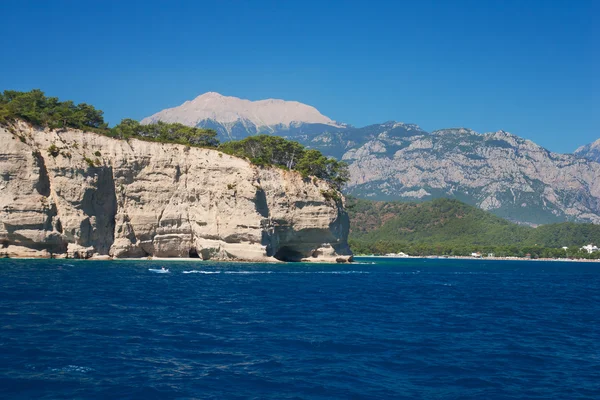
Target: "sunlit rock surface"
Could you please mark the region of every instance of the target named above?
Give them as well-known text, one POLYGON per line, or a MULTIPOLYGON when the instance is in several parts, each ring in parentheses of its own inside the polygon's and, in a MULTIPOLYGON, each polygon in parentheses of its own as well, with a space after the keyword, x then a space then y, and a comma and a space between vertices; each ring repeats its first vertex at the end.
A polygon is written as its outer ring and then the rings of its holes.
POLYGON ((274 168, 259 168, 244 160, 212 150, 134 140, 122 141, 76 130, 44 131, 20 123, 14 128, 0 128, 0 254, 11 256, 51 256, 86 258, 108 255, 116 258, 133 257, 197 257, 202 259, 264 261, 346 261, 352 257, 347 242, 349 223, 342 203, 326 199, 322 193, 332 189, 321 180, 304 179, 296 173, 274 168))

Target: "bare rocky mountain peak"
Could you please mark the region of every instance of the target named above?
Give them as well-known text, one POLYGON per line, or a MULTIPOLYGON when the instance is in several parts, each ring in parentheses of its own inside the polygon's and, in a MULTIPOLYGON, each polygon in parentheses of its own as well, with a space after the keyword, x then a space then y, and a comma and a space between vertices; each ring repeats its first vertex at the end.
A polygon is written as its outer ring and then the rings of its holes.
POLYGON ((229 96, 225 96, 215 92, 207 92, 190 101, 186 102, 179 106, 163 110, 142 120, 142 123, 149 123, 158 121, 169 122, 176 122, 191 126, 198 126, 215 127, 230 136, 236 125, 240 125, 254 131, 261 130, 272 131, 276 127, 289 127, 295 124, 321 124, 336 127, 343 126, 323 115, 314 107, 295 101, 288 101, 277 99, 268 99, 255 101, 229 96))
POLYGON ((574 153, 576 156, 593 161, 600 162, 600 139, 599 139, 589 144, 579 147, 574 153))

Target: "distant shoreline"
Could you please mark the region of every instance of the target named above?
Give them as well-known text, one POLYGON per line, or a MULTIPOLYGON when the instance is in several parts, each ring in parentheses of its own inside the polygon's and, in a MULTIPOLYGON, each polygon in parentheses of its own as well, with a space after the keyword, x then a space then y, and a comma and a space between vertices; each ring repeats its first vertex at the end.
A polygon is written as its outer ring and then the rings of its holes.
POLYGON ((325 264, 350 265, 357 261, 357 258, 404 260, 425 260, 429 259, 434 260, 462 260, 485 261, 535 261, 558 262, 583 262, 600 263, 600 259, 578 259, 556 258, 536 258, 510 257, 481 257, 459 256, 416 256, 400 257, 376 255, 353 255, 353 261, 342 263, 331 260, 305 261, 293 262, 289 261, 271 260, 255 261, 257 260, 219 260, 217 259, 205 260, 194 258, 179 258, 173 257, 167 258, 157 257, 147 258, 149 257, 114 258, 102 256, 98 257, 84 258, 46 257, 0 257, 0 260, 34 260, 89 261, 150 261, 173 262, 184 262, 219 263, 223 262, 234 263, 257 263, 280 264, 292 264, 297 263, 314 264, 325 264))
POLYGON ((355 255, 354 258, 367 258, 390 259, 398 260, 403 259, 431 259, 440 260, 440 259, 457 260, 501 261, 542 261, 565 262, 593 262, 600 263, 600 259, 592 260, 594 259, 579 259, 557 258, 537 258, 511 257, 481 257, 459 256, 420 256, 398 257, 391 256, 369 255, 355 255))

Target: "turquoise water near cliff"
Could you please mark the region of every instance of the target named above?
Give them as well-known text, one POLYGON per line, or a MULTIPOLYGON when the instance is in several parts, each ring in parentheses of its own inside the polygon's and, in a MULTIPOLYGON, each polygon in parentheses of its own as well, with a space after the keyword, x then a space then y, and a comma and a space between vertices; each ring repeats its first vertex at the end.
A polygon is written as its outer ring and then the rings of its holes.
POLYGON ((408 259, 363 259, 353 265, 263 264, 198 262, 30 260, 0 260, 0 398, 14 398, 267 399, 595 399, 600 398, 600 263, 408 259), (166 265, 171 271, 167 274, 150 273, 149 269, 166 265))

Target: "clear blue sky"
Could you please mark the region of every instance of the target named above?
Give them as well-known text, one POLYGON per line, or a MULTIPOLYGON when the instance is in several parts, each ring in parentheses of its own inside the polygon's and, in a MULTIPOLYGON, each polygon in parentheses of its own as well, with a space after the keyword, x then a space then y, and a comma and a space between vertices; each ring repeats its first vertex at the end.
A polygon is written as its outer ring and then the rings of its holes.
POLYGON ((328 117, 358 126, 391 120, 417 123, 427 130, 463 126, 482 132, 503 129, 527 138, 556 151, 569 152, 600 137, 600 26, 600 1, 507 0, 405 1, 200 1, 48 1, 0 0, 0 90, 41 88, 49 95, 91 104, 103 110, 111 125, 126 117, 140 119, 164 108, 175 106, 208 90, 249 99, 277 98, 300 101, 315 106, 328 117))

